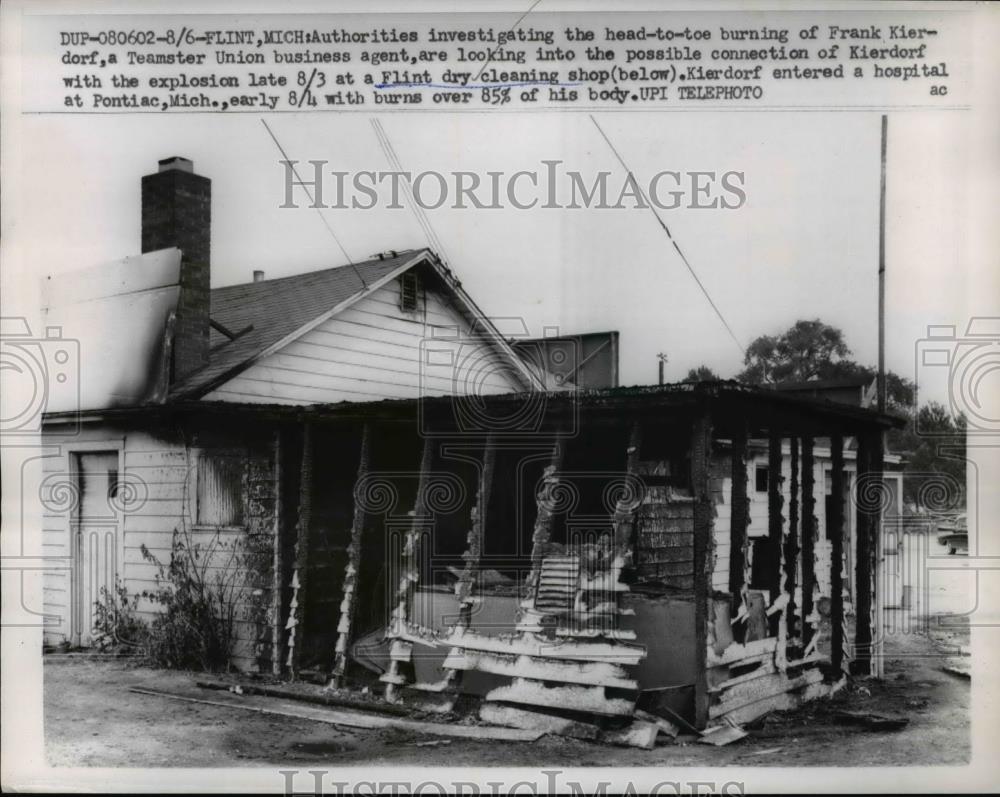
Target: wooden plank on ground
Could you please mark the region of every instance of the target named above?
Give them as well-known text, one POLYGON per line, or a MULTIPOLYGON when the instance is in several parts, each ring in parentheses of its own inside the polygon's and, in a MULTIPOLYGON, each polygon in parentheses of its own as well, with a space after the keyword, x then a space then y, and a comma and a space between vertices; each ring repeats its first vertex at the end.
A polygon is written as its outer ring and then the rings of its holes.
POLYGON ((713 707, 715 716, 720 716, 730 709, 737 708, 748 703, 783 692, 793 691, 802 687, 822 680, 822 672, 818 669, 810 669, 798 676, 789 677, 779 671, 733 685, 720 695, 718 703, 713 707))
POLYGON ((534 741, 545 734, 541 731, 483 726, 435 723, 330 709, 300 704, 285 700, 247 696, 230 699, 208 700, 160 690, 132 686, 128 691, 140 694, 199 704, 238 709, 315 721, 345 727, 380 730, 385 729, 395 729, 442 737, 511 741, 534 741))
POLYGON ((618 698, 606 698, 602 687, 562 686, 546 687, 543 683, 519 678, 511 684, 493 689, 485 697, 485 701, 514 703, 610 716, 630 716, 634 709, 634 701, 618 698))
POLYGON ((522 708, 491 703, 482 703, 479 712, 480 719, 491 724, 536 731, 587 740, 596 740, 599 734, 599 728, 595 725, 568 718, 522 708))
POLYGON ((750 722, 771 711, 793 709, 804 703, 817 698, 829 695, 830 691, 830 686, 822 681, 818 681, 797 692, 785 692, 765 698, 727 712, 725 716, 726 720, 739 724, 744 724, 750 722))

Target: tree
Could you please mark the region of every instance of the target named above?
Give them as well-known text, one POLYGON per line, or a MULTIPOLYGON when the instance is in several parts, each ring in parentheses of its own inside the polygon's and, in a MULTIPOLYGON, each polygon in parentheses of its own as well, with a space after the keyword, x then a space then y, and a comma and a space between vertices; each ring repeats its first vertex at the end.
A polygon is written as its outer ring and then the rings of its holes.
MULTIPOLYGON (((916 409, 914 383, 892 372, 886 372, 887 411, 906 418, 907 424, 903 429, 893 429, 886 436, 887 449, 904 457, 904 495, 907 501, 934 510, 953 509, 964 504, 965 466, 965 419, 962 415, 952 416, 944 406, 933 402, 916 409)), ((744 358, 745 367, 736 379, 752 384, 773 384, 817 380, 862 379, 869 385, 876 379, 877 370, 849 359, 851 352, 841 331, 816 319, 811 321, 801 320, 781 334, 760 336, 751 343, 744 358)))
POLYGON ((891 449, 904 455, 906 460, 904 483, 904 496, 906 500, 933 511, 954 511, 965 506, 966 451, 966 419, 961 413, 954 417, 942 404, 930 402, 917 410, 915 423, 909 422, 906 427, 891 434, 888 442, 891 449))
POLYGON ((744 370, 737 376, 737 380, 753 384, 770 384, 827 378, 824 374, 851 352, 844 340, 842 331, 816 319, 798 321, 789 329, 777 336, 765 335, 757 338, 747 348, 744 358, 744 370))
MULTIPOLYGON (((745 369, 735 378, 750 384, 773 384, 814 380, 863 379, 870 384, 877 376, 877 368, 860 364, 848 358, 851 353, 841 330, 816 319, 811 321, 801 320, 784 332, 775 336, 767 335, 756 338, 747 349, 744 359, 745 369)), ((913 382, 890 371, 886 373, 887 410, 909 417, 913 410, 915 394, 913 382)))
POLYGON ((703 364, 689 370, 684 382, 717 381, 721 379, 713 370, 703 364))

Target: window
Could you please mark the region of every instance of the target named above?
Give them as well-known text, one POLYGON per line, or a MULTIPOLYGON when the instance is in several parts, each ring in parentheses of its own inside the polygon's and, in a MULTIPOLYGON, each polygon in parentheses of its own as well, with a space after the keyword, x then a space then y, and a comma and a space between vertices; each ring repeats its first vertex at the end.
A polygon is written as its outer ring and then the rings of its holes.
POLYGON ((769 474, 769 468, 766 466, 757 466, 755 472, 755 488, 756 492, 767 492, 768 488, 769 474))
POLYGON ((419 281, 417 273, 408 272, 401 275, 399 282, 400 286, 399 305, 400 309, 405 312, 415 312, 418 308, 419 281))
POLYGON ((197 524, 213 526, 239 526, 243 524, 242 479, 244 468, 243 458, 236 454, 202 452, 199 456, 197 472, 197 524))

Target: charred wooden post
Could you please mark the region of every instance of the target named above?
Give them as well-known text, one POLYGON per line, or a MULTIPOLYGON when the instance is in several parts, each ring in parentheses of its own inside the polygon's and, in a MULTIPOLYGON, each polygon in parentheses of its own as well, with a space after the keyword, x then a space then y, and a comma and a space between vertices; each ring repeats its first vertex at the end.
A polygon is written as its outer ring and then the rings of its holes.
POLYGON ((621 629, 619 617, 632 612, 621 605, 621 596, 629 591, 629 587, 620 581, 622 570, 634 560, 636 539, 638 510, 643 501, 645 488, 639 475, 639 465, 642 440, 642 429, 639 421, 635 421, 631 426, 626 454, 626 475, 615 503, 612 520, 612 546, 611 555, 603 568, 589 577, 597 582, 597 589, 591 589, 592 582, 585 579, 581 582, 576 601, 592 608, 593 613, 599 616, 600 628, 608 636, 615 638, 625 638, 634 636, 634 632, 621 629))
POLYGON ((526 585, 526 598, 522 604, 517 625, 518 631, 534 631, 541 630, 538 626, 539 617, 534 607, 538 592, 543 561, 549 548, 555 506, 558 502, 560 475, 564 454, 564 446, 557 435, 554 441, 549 463, 544 469, 541 486, 536 497, 536 516, 532 541, 531 568, 526 585))
MULTIPOLYGON (((475 589, 475 581, 481 558, 496 460, 496 447, 492 432, 488 437, 484 448, 482 466, 475 501, 470 514, 471 527, 467 537, 467 548, 463 554, 464 566, 455 588, 455 594, 459 604, 459 615, 454 629, 467 629, 471 627, 474 608, 476 602, 475 589)), ((454 690, 460 682, 463 671, 452 667, 446 667, 446 681, 450 689, 454 690)), ((464 660, 461 648, 452 648, 447 661, 464 660)))
POLYGON ((705 408, 694 421, 690 446, 692 495, 694 499, 694 577, 696 652, 695 723, 698 728, 705 728, 709 718, 708 651, 714 643, 713 618, 714 602, 711 583, 714 554, 714 508, 711 491, 710 470, 712 443, 712 426, 710 413, 705 408))
POLYGON ((386 684, 385 699, 389 702, 399 701, 399 689, 410 681, 404 671, 403 664, 411 664, 413 643, 409 631, 409 613, 415 588, 419 581, 419 560, 420 539, 427 525, 427 494, 434 453, 434 439, 429 435, 424 438, 418 483, 411 523, 404 542, 402 570, 396 594, 396 607, 393 611, 387 636, 392 640, 390 654, 390 669, 379 678, 386 684))
POLYGON ((740 608, 747 606, 747 592, 749 584, 748 563, 748 548, 749 502, 747 496, 747 437, 745 429, 741 429, 733 436, 731 456, 731 511, 729 573, 729 592, 731 596, 733 616, 737 616, 740 608))
POLYGON ((881 512, 883 484, 881 478, 881 440, 872 433, 860 435, 858 441, 856 494, 855 499, 857 508, 856 571, 856 594, 855 598, 856 618, 855 653, 853 668, 856 674, 874 675, 877 663, 873 657, 878 629, 876 618, 876 601, 879 530, 881 512))
POLYGON ((801 558, 802 562, 801 591, 801 607, 802 639, 804 655, 808 655, 810 644, 813 640, 815 633, 814 619, 816 578, 815 567, 815 549, 817 524, 815 514, 815 480, 813 446, 813 439, 809 437, 802 437, 802 474, 801 478, 802 500, 802 539, 801 558))
POLYGON ((843 667, 844 647, 844 586, 843 582, 844 560, 844 515, 843 498, 844 478, 843 437, 835 434, 831 439, 831 498, 827 521, 829 527, 828 532, 832 539, 831 568, 831 661, 833 672, 838 674, 843 667))
POLYGON ((329 687, 341 687, 346 671, 354 612, 363 533, 367 516, 365 510, 363 501, 358 494, 368 473, 370 465, 370 453, 372 432, 370 423, 366 423, 363 427, 355 486, 352 525, 340 607, 340 617, 337 630, 338 636, 335 648, 332 675, 329 687))
POLYGON ((615 506, 614 527, 614 535, 615 559, 623 564, 627 561, 631 561, 635 547, 636 515, 643 498, 639 484, 639 455, 642 448, 642 426, 637 420, 629 431, 628 448, 625 453, 625 470, 627 481, 615 506), (632 494, 634 489, 641 494, 632 494))
POLYGON ((496 448, 494 438, 491 433, 487 439, 484 450, 482 467, 474 506, 471 511, 471 526, 467 539, 467 548, 463 556, 464 566, 456 587, 456 594, 460 607, 458 625, 464 628, 470 628, 475 601, 474 592, 475 579, 479 568, 488 515, 488 509, 493 482, 496 458, 496 448))
MULTIPOLYGON (((768 544, 773 570, 770 574, 769 597, 772 606, 782 594, 782 575, 783 557, 785 544, 783 508, 784 502, 782 491, 782 437, 772 433, 769 438, 768 459, 768 544)), ((771 615, 770 630, 773 635, 777 634, 782 615, 776 613, 771 615)))
POLYGON ((789 597, 785 610, 787 637, 790 641, 798 639, 800 633, 797 620, 797 608, 795 602, 798 574, 798 561, 800 552, 799 537, 799 507, 800 503, 799 492, 799 440, 793 436, 790 440, 790 483, 788 532, 785 538, 784 563, 785 573, 785 590, 789 597))
POLYGON ((274 454, 274 491, 275 495, 273 541, 271 619, 271 667, 273 675, 280 676, 282 672, 282 619, 284 615, 283 595, 284 591, 283 576, 283 529, 282 518, 283 506, 282 483, 282 433, 279 428, 274 435, 273 450, 274 454))
POLYGON ((311 517, 313 438, 313 425, 307 422, 303 428, 303 445, 300 472, 299 508, 295 549, 295 559, 292 577, 292 599, 289 607, 288 632, 288 658, 287 662, 292 678, 297 677, 301 654, 305 612, 305 597, 307 585, 308 542, 311 517))

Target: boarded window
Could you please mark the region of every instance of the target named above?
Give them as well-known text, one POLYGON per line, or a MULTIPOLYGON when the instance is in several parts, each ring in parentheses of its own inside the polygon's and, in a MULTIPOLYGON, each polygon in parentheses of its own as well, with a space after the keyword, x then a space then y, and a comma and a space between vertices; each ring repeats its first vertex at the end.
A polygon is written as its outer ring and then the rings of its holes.
POLYGON ((241 526, 243 522, 242 479, 244 464, 242 457, 236 454, 203 452, 199 455, 197 478, 197 523, 201 525, 222 526, 241 526))
POLYGON ((399 305, 401 310, 405 312, 415 312, 418 308, 419 282, 417 274, 411 272, 402 274, 399 281, 400 287, 399 305))

